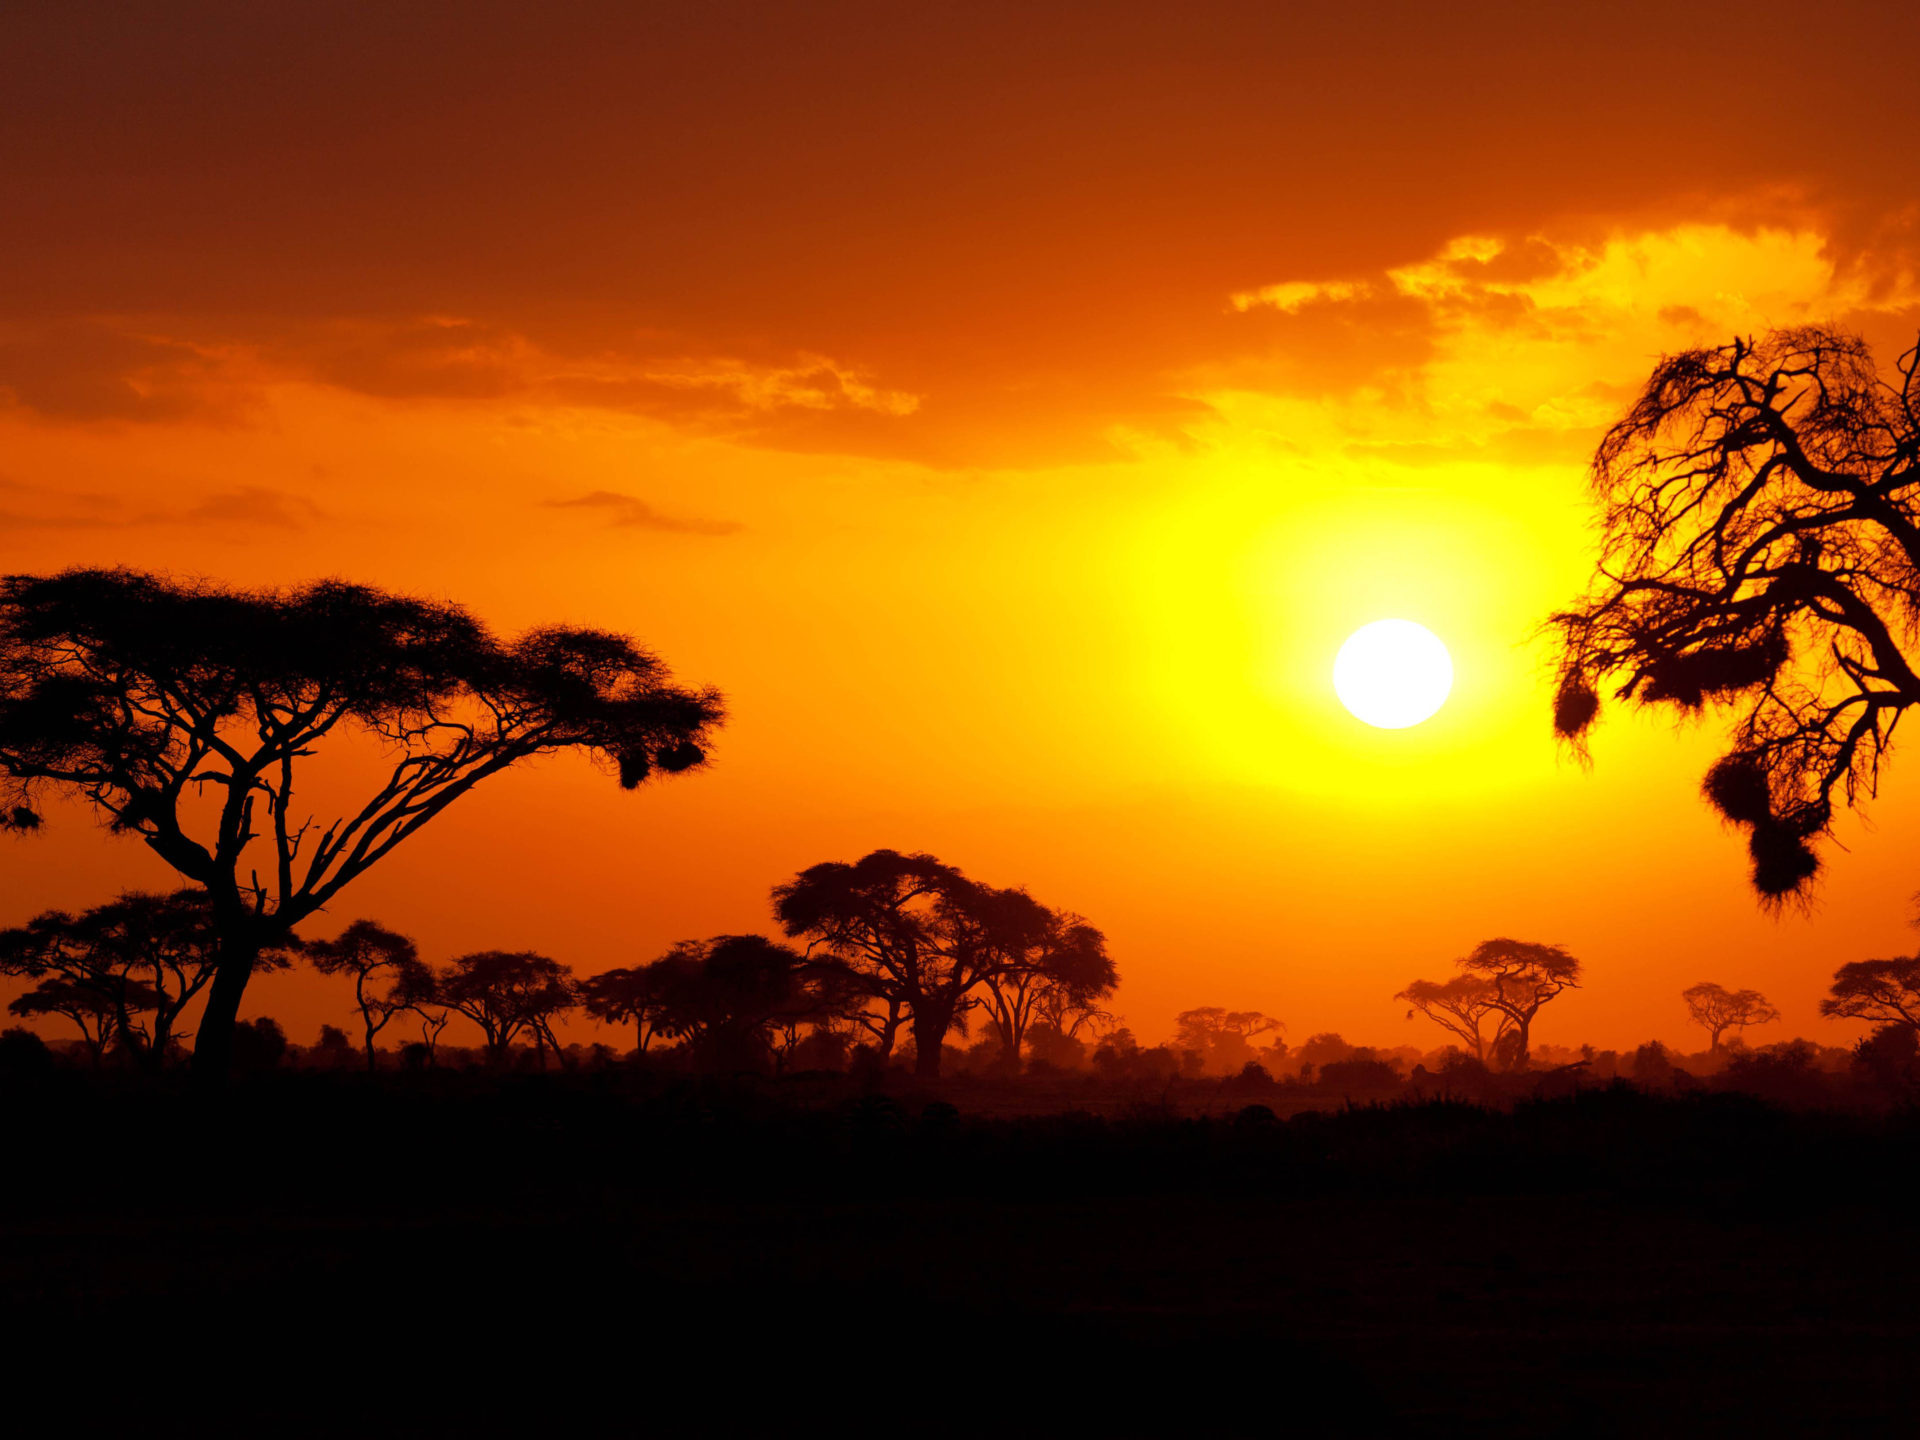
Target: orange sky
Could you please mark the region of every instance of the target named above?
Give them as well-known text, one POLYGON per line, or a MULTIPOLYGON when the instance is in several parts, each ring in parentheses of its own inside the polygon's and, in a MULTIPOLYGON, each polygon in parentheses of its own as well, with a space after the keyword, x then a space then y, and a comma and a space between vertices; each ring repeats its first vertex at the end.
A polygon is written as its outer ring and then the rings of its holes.
MULTIPOLYGON (((1677 991, 1701 978, 1767 990, 1785 1018, 1752 1038, 1851 1036, 1813 1014, 1827 974, 1841 961, 1910 949, 1920 781, 1896 762, 1869 829, 1848 821, 1812 915, 1764 918, 1747 895, 1742 850, 1694 797, 1714 736, 1612 719, 1585 774, 1554 754, 1534 625, 1582 587, 1590 563, 1581 467, 1598 434, 1662 350, 1812 318, 1862 328, 1890 359, 1920 332, 1920 13, 1903 6, 1425 6, 1132 5, 379 7, 231 4, 7 7, 0 42, 0 566, 119 562, 260 584, 334 573, 462 600, 503 629, 558 619, 632 630, 733 705, 715 770, 628 796, 583 763, 554 763, 492 783, 342 896, 332 922, 370 915, 413 932, 435 959, 476 947, 539 948, 586 971, 651 957, 676 938, 766 927, 767 888, 812 861, 919 848, 1101 924, 1126 979, 1116 1008, 1153 1039, 1188 1005, 1251 1007, 1371 1043, 1438 1043, 1388 997, 1494 933, 1562 942, 1589 963, 1589 989, 1555 1003, 1539 1039, 1691 1043, 1677 991), (1341 638, 1386 614, 1428 623, 1455 653, 1454 699, 1415 731, 1370 731, 1337 707, 1328 675, 1341 638)), ((42 838, 7 845, 0 922, 168 880, 156 861, 69 811, 42 838)), ((262 982, 249 1000, 303 1040, 346 1013, 344 991, 306 974, 262 982)))

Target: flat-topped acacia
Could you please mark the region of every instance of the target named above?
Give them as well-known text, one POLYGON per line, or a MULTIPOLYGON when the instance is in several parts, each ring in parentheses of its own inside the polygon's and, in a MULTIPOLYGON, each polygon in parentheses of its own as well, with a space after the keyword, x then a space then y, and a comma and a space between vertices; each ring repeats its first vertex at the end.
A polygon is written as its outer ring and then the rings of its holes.
POLYGON ((0 578, 0 804, 12 829, 36 828, 41 791, 80 795, 210 895, 220 955, 194 1054, 197 1069, 225 1071, 235 1013, 256 958, 480 781, 542 753, 579 749, 608 764, 624 788, 701 766, 724 709, 717 691, 678 686, 663 662, 627 636, 598 630, 544 626, 510 640, 497 637, 462 607, 330 579, 283 590, 250 591, 123 570, 77 570, 0 578), (358 808, 323 819, 303 812, 295 790, 305 762, 337 734, 357 731, 378 739, 387 753, 384 778, 358 808))

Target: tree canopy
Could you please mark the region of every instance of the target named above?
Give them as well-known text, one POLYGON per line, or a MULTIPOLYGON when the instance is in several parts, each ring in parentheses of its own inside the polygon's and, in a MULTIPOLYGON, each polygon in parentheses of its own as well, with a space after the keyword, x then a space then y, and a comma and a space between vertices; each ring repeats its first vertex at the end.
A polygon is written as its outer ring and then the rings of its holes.
POLYGON ((1820 1013, 1827 1018, 1857 1019, 1920 1030, 1920 958, 1894 958, 1851 962, 1838 968, 1831 984, 1829 997, 1820 1001, 1820 1013))
POLYGON ((1444 982, 1415 980, 1393 998, 1409 1004, 1408 1018, 1418 1012, 1461 1040, 1479 1062, 1487 1063, 1492 1049, 1497 1046, 1513 1022, 1509 1009, 1501 1004, 1500 991, 1493 981, 1480 974, 1464 973, 1444 982), (1484 1028, 1491 1022, 1491 1034, 1484 1028))
POLYGON ((717 692, 676 686, 662 661, 627 637, 598 630, 546 626, 503 641, 461 607, 329 579, 281 591, 247 591, 123 570, 72 570, 49 576, 11 575, 0 582, 0 811, 15 830, 38 827, 42 791, 77 794, 207 892, 220 953, 196 1052, 196 1065, 219 1072, 244 986, 261 949, 286 943, 297 925, 482 780, 537 755, 576 748, 604 762, 626 788, 702 765, 723 709, 717 692), (295 783, 309 757, 340 730, 365 732, 389 752, 386 777, 356 810, 327 819, 301 813, 295 783))
MULTIPOLYGON (((215 977, 218 944, 208 896, 202 891, 186 889, 168 894, 133 891, 77 915, 62 911, 45 911, 22 926, 0 932, 0 973, 35 980, 38 984, 11 1002, 14 1014, 58 1014, 74 1022, 96 1058, 118 1047, 150 1067, 164 1062, 172 1047, 192 1037, 178 1028, 179 1017, 215 977)), ((265 951, 256 959, 256 968, 279 969, 290 963, 284 951, 265 951)))
POLYGON ((557 1053, 562 1052, 551 1027, 556 1018, 580 1003, 572 970, 562 963, 537 953, 490 950, 457 956, 437 979, 434 999, 470 1020, 481 1029, 490 1062, 503 1064, 514 1041, 526 1035, 544 1052, 549 1046, 557 1053))
POLYGON ((1715 983, 1701 982, 1681 992, 1690 1017, 1709 1032, 1711 1049, 1718 1051, 1723 1033, 1729 1028, 1743 1029, 1750 1025, 1769 1023, 1779 1018, 1779 1013, 1760 992, 1750 989, 1730 991, 1715 983))
POLYGON ((375 1043, 378 1034, 400 1013, 432 1002, 438 989, 432 970, 419 957, 412 940, 369 919, 356 920, 334 940, 305 942, 299 950, 322 974, 350 976, 355 984, 355 1005, 362 1018, 365 1063, 370 1072, 376 1066, 375 1043))
POLYGON ((1023 1032, 1043 994, 1055 984, 1093 985, 1087 999, 1104 992, 1108 970, 1103 937, 1083 920, 1051 911, 1020 890, 982 886, 930 855, 877 850, 856 862, 816 864, 773 892, 775 915, 788 938, 807 940, 809 958, 832 966, 871 1002, 856 1018, 873 1035, 881 1061, 890 1057, 901 1024, 911 1023, 917 1070, 924 1077, 938 1076, 945 1037, 965 1024, 984 987, 1001 984, 996 1002, 1011 1037, 1023 1032), (1012 978, 1021 970, 1039 971, 1021 994, 1012 978))
POLYGON ((1730 746, 1704 777, 1705 797, 1729 822, 1747 832, 1753 887, 1771 904, 1802 894, 1820 867, 1814 843, 1830 831, 1836 800, 1855 805, 1872 795, 1899 716, 1920 699, 1915 626, 1920 617, 1920 346, 1904 354, 1891 383, 1879 373, 1863 340, 1831 329, 1806 326, 1668 357, 1656 367, 1636 403, 1600 442, 1591 473, 1603 524, 1597 575, 1586 597, 1548 622, 1560 648, 1554 726, 1583 756, 1603 696, 1686 714, 1717 706, 1726 718, 1730 746))
POLYGON ((1579 987, 1582 963, 1562 947, 1501 937, 1484 941, 1456 962, 1463 974, 1480 979, 1491 987, 1490 1002, 1506 1019, 1513 1046, 1512 1068, 1524 1069, 1528 1064, 1532 1024, 1541 1008, 1567 989, 1579 987))

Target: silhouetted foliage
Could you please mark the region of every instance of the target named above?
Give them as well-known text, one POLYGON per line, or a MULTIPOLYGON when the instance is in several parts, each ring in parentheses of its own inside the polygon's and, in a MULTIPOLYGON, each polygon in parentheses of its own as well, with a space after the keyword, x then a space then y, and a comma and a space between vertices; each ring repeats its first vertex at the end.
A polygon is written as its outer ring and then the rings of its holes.
POLYGON ((437 986, 432 971, 418 956, 414 943, 407 937, 366 919, 353 922, 341 935, 330 941, 308 941, 299 950, 323 974, 352 976, 355 989, 355 1006, 361 1016, 366 1069, 375 1069, 375 1039, 396 1015, 432 1002, 437 986))
POLYGON ((1190 1009, 1177 1015, 1174 1048, 1199 1055, 1201 1068, 1208 1073, 1230 1074, 1242 1071, 1247 1064, 1257 1064, 1251 1042, 1263 1034, 1277 1034, 1285 1029, 1283 1022, 1256 1011, 1230 1011, 1215 1005, 1190 1009))
POLYGON ((288 1041, 281 1026, 270 1017, 260 1017, 250 1021, 239 1021, 234 1028, 232 1055, 232 1069, 241 1074, 258 1073, 277 1068, 288 1053, 288 1041))
POLYGON ((1721 1048, 1721 1037, 1728 1028, 1742 1030, 1751 1025, 1770 1023, 1779 1019, 1779 1012, 1771 1006, 1760 992, 1750 989, 1729 992, 1717 983, 1701 982, 1682 991, 1682 997, 1694 1022, 1709 1031, 1711 1049, 1717 1051, 1721 1048))
POLYGON ((678 688, 658 659, 625 637, 598 631, 546 627, 503 643, 463 609, 331 580, 281 592, 241 591, 120 570, 73 570, 49 577, 14 574, 0 581, 0 796, 14 830, 37 826, 37 794, 48 788, 81 796, 209 894, 218 954, 194 1056, 197 1070, 223 1072, 240 1000, 261 951, 287 944, 302 921, 481 780, 539 754, 579 748, 616 767, 622 786, 698 766, 722 713, 717 693, 678 688), (296 815, 292 792, 303 761, 341 727, 370 733, 392 754, 388 778, 358 810, 322 824, 296 815), (195 803, 210 785, 217 804, 195 803))
POLYGON ((580 1003, 570 966, 532 952, 483 951, 456 957, 437 981, 434 997, 481 1028, 489 1064, 504 1065, 515 1039, 530 1038, 543 1056, 550 1046, 558 1055, 561 1051, 551 1029, 554 1019, 580 1003))
POLYGON ((1657 366, 1636 404, 1604 437, 1593 461, 1592 483, 1604 513, 1599 575, 1586 599, 1549 621, 1561 644, 1554 728, 1582 750, 1605 686, 1623 701, 1693 713, 1712 702, 1731 708, 1731 748, 1706 776, 1705 795, 1728 821, 1747 830, 1754 888, 1769 903, 1801 894, 1821 865, 1812 843, 1830 830, 1836 791, 1849 805, 1871 796, 1898 717, 1920 698, 1920 679, 1909 656, 1920 586, 1920 348, 1901 357, 1898 385, 1883 382, 1860 338, 1807 326, 1668 357, 1657 366))
POLYGON ((1073 1038, 1084 1027, 1107 1018, 1099 1003, 1118 985, 1118 975, 1101 932, 1077 916, 1048 910, 1019 890, 1004 890, 985 897, 992 932, 1002 963, 984 977, 983 1008, 1009 1066, 1017 1069, 1033 1025, 1043 1023, 1058 1037, 1073 1038))
POLYGON ((1080 918, 1052 913, 1021 891, 981 886, 929 855, 879 850, 852 864, 831 862, 813 866, 774 891, 775 914, 788 938, 806 939, 810 960, 835 967, 871 1000, 855 1019, 874 1036, 879 1064, 890 1060, 902 1024, 911 1024, 917 1073, 929 1079, 939 1074, 945 1037, 963 1027, 984 986, 1001 981, 1009 1041, 1016 1042, 1049 985, 1091 987, 1088 998, 1103 992, 1109 970, 1102 937, 1080 918), (1021 995, 1014 979, 1025 969, 1038 972, 1021 995))
POLYGON ((672 967, 664 960, 641 966, 617 968, 589 976, 579 982, 580 1002, 587 1013, 603 1023, 635 1025, 637 1050, 645 1054, 654 1038, 664 1035, 673 1039, 675 1018, 671 1011, 670 996, 675 976, 672 967))
POLYGON ((1920 1029, 1904 1023, 1882 1025, 1858 1043, 1854 1052, 1855 1069, 1880 1088, 1902 1098, 1910 1098, 1920 1087, 1920 1029))
POLYGON ((1852 962, 1841 966, 1835 973, 1829 996, 1820 1002, 1819 1011, 1824 1017, 1865 1020, 1881 1024, 1920 1028, 1920 958, 1895 958, 1852 962))
POLYGON ((0 1031, 0 1080, 13 1081, 38 1079, 52 1073, 56 1063, 52 1054, 40 1036, 22 1027, 9 1027, 0 1031))
POLYGON ((803 958, 792 949, 757 935, 733 935, 677 945, 673 954, 656 963, 667 970, 666 1015, 668 1028, 685 1042, 696 1068, 712 1071, 761 1070, 771 1053, 773 1032, 780 1022, 830 1018, 821 1005, 818 993, 807 984, 803 958))
POLYGON ((1345 1096, 1382 1096, 1398 1090, 1402 1083, 1401 1077, 1390 1063, 1376 1058, 1356 1058, 1326 1064, 1319 1068, 1318 1083, 1322 1089, 1345 1096))
MULTIPOLYGON (((181 1015, 215 977, 220 955, 210 898, 202 891, 182 890, 168 895, 132 891, 77 916, 48 910, 21 926, 0 933, 0 973, 38 981, 36 986, 14 1000, 9 1008, 18 1015, 58 1014, 74 1022, 93 1057, 122 1046, 151 1068, 164 1063, 172 1048, 192 1036, 177 1027, 181 1015)), ((255 969, 282 969, 289 963, 283 950, 272 949, 255 956, 255 969)))
POLYGON ((1508 1019, 1511 1052, 1495 1051, 1504 1068, 1518 1070, 1527 1068, 1533 1020, 1543 1006, 1568 988, 1578 988, 1582 964, 1561 947, 1502 938, 1485 941, 1456 962, 1465 974, 1484 980, 1492 987, 1492 1003, 1508 1019))
MULTIPOLYGON (((307 1063, 326 1069, 341 1069, 351 1062, 354 1056, 354 1046, 344 1030, 329 1024, 321 1024, 315 1044, 307 1053, 307 1063)), ((374 1067, 370 1061, 367 1068, 371 1071, 374 1067)))
POLYGON ((1489 1051, 1502 1039, 1512 1022, 1511 1013, 1500 1004, 1499 990, 1491 980, 1469 972, 1445 982, 1415 980, 1393 998, 1409 1003, 1408 1019, 1417 1011, 1466 1043, 1475 1059, 1484 1064, 1489 1058, 1489 1051), (1485 1033, 1484 1027, 1490 1019, 1494 1027, 1491 1034, 1485 1033))

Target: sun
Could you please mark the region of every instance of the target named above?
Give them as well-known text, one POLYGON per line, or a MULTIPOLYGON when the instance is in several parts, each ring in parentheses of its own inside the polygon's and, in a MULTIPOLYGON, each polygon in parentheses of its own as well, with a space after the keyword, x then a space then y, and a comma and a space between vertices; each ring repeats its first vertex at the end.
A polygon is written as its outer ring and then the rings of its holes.
POLYGON ((1334 688, 1343 705, 1357 718, 1380 729, 1403 729, 1420 724, 1435 714, 1448 698, 1453 682, 1453 665, 1447 648, 1434 633, 1418 623, 1400 619, 1384 619, 1362 626, 1347 639, 1336 656, 1333 671, 1334 688))

